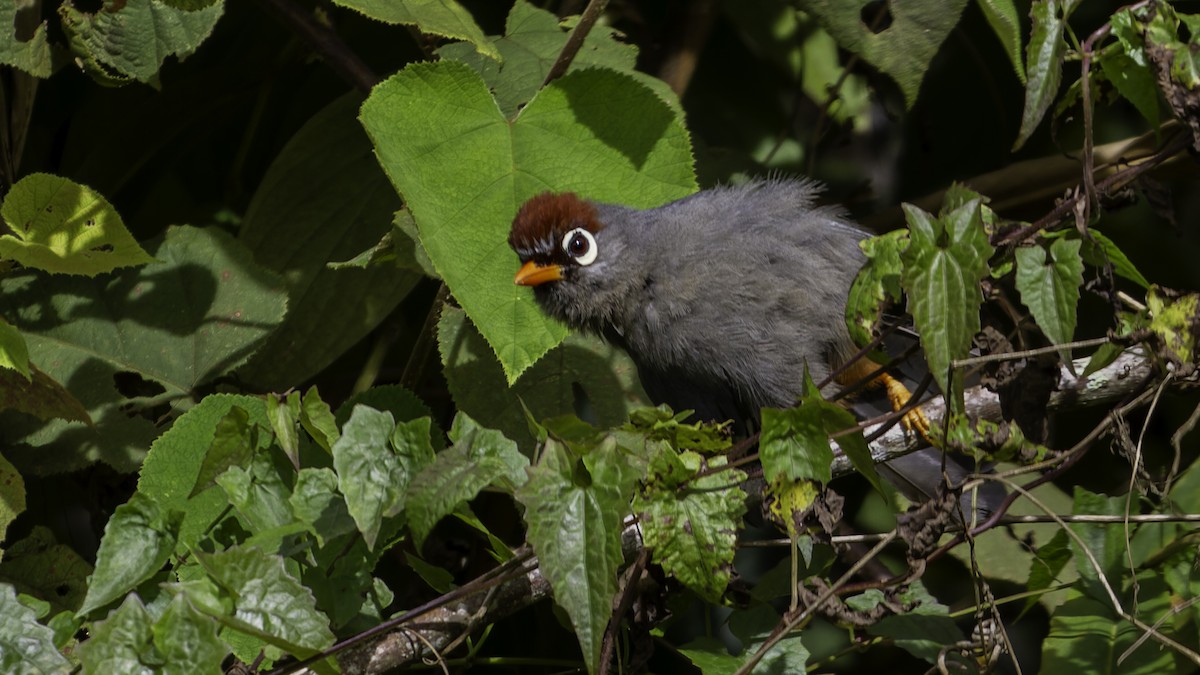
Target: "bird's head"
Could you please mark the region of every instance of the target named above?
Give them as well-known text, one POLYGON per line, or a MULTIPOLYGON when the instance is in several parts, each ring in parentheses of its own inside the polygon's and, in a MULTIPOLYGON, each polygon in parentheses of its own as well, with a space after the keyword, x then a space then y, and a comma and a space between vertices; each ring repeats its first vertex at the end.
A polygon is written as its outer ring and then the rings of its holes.
POLYGON ((620 257, 622 246, 619 237, 602 222, 597 206, 571 193, 547 193, 530 198, 519 210, 513 222, 508 242, 523 263, 514 280, 516 284, 532 287, 539 302, 548 313, 577 328, 595 328, 614 313, 612 292, 620 285, 621 274, 612 264, 620 257))

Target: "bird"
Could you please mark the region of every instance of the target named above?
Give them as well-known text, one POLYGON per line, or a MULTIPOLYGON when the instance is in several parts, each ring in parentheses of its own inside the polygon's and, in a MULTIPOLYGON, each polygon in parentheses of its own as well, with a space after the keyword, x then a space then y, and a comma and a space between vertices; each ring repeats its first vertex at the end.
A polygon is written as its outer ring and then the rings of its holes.
MULTIPOLYGON (((543 192, 525 202, 514 217, 508 241, 522 263, 513 281, 531 288, 541 311, 574 329, 595 334, 624 349, 636 365, 643 388, 652 402, 694 412, 695 418, 714 422, 732 421, 742 429, 754 428, 763 407, 786 408, 797 404, 806 373, 819 383, 861 351, 850 335, 844 319, 848 290, 867 259, 858 244, 871 234, 850 221, 838 207, 817 205, 821 185, 810 179, 776 177, 710 188, 655 208, 643 209, 588 200, 572 192, 543 192)), ((931 496, 940 480, 940 452, 936 462, 927 457, 908 460, 926 474, 919 486, 901 486, 905 494, 931 496)), ((872 361, 862 359, 841 371, 835 389, 879 370, 872 361)), ((885 372, 874 376, 897 408, 908 400, 905 386, 885 372)), ((920 432, 923 417, 918 414, 907 419, 920 432)))

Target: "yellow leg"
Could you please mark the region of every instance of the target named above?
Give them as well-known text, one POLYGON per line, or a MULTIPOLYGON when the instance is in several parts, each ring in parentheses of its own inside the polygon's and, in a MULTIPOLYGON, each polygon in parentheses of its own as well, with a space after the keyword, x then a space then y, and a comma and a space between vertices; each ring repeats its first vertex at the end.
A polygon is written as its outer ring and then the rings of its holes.
MULTIPOLYGON (((872 388, 883 387, 894 411, 899 411, 910 401, 912 394, 903 383, 885 372, 871 375, 879 366, 865 359, 859 359, 835 379, 846 387, 865 379, 870 378, 866 386, 872 388)), ((905 429, 919 434, 929 442, 933 442, 930 436, 930 422, 919 406, 910 410, 903 415, 901 422, 905 429)))

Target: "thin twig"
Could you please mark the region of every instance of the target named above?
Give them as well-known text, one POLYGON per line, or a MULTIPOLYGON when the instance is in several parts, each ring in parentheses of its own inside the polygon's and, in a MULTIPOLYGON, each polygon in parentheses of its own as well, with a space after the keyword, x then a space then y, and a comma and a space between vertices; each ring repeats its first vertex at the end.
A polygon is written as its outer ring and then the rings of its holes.
POLYGON ((269 10, 279 20, 290 28, 314 50, 342 79, 362 92, 368 92, 381 80, 364 61, 353 52, 337 33, 327 26, 316 21, 309 10, 304 9, 291 0, 260 0, 263 6, 269 10))
POLYGON ((1106 337, 1083 340, 1056 345, 1020 351, 985 355, 952 361, 950 367, 958 369, 992 362, 1018 360, 1058 352, 1062 350, 1071 350, 1103 345, 1109 343, 1110 339, 1106 337))
POLYGON ((570 34, 562 50, 543 81, 543 87, 564 75, 583 44, 588 34, 603 13, 609 0, 590 0, 578 23, 570 34))

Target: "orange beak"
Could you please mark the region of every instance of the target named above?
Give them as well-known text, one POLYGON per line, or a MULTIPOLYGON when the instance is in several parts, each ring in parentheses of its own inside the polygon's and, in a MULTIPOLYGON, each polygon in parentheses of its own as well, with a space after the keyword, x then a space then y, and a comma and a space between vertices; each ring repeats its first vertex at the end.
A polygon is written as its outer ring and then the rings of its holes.
POLYGON ((562 279, 562 267, 555 264, 541 266, 531 260, 523 265, 517 273, 514 279, 514 284, 526 286, 537 286, 541 284, 562 279))

